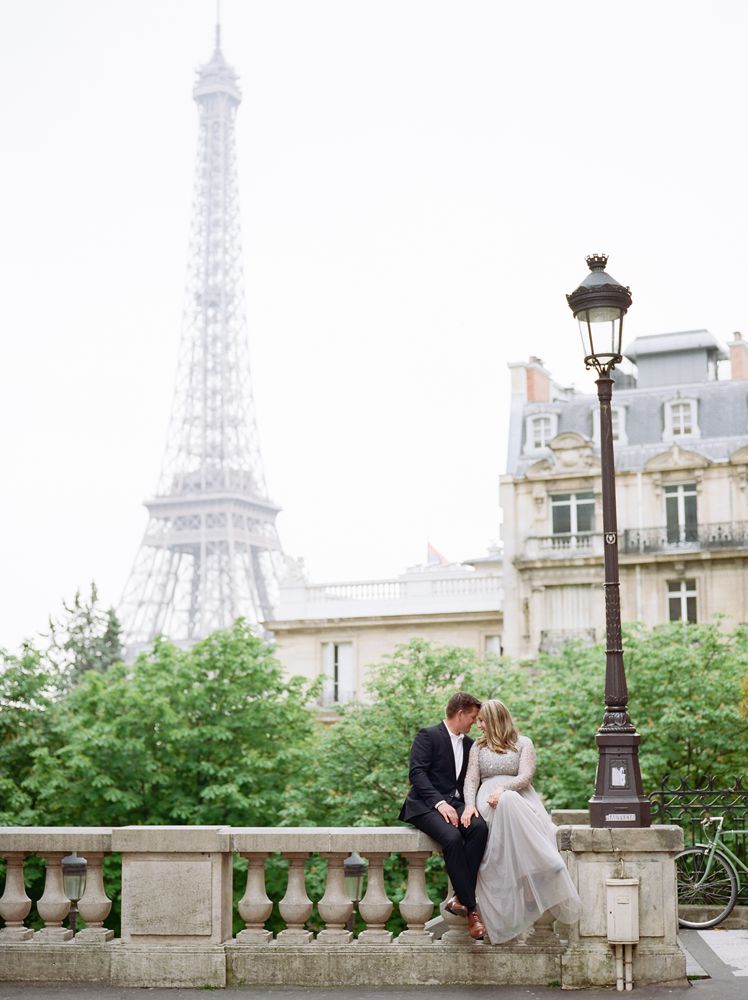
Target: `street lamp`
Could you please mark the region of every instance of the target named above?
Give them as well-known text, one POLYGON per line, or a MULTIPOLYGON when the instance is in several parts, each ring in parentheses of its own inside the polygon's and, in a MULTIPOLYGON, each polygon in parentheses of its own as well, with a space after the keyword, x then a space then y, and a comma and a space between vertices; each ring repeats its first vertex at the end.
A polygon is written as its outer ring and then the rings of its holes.
POLYGON ((74 852, 63 858, 61 864, 63 880, 63 890, 66 896, 71 902, 71 907, 69 913, 69 925, 75 935, 77 925, 78 903, 84 894, 86 882, 87 861, 84 857, 80 857, 74 852))
POLYGON ((355 915, 355 909, 360 901, 364 877, 368 868, 368 862, 353 850, 350 855, 344 860, 344 878, 347 894, 353 903, 354 907, 348 919, 348 930, 353 931, 355 915))
POLYGON ((650 804, 643 794, 638 757, 640 737, 630 719, 627 709, 628 697, 622 649, 615 477, 611 406, 613 383, 610 373, 622 360, 621 346, 623 318, 632 302, 630 289, 621 285, 606 273, 607 255, 594 254, 585 258, 591 272, 574 292, 567 296, 568 305, 579 322, 586 369, 594 368, 600 377, 596 380, 600 410, 601 462, 605 580, 606 645, 605 713, 596 737, 599 754, 595 792, 590 801, 590 826, 595 827, 626 827, 637 828, 650 826, 650 804))

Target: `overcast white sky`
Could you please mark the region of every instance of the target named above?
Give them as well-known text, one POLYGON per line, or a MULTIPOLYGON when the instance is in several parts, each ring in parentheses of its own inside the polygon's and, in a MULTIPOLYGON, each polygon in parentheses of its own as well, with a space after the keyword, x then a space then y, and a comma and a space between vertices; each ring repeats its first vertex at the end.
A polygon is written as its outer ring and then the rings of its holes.
MULTIPOLYGON (((577 331, 563 298, 585 275, 584 254, 601 248, 611 253, 610 273, 633 289, 627 336, 705 326, 723 340, 747 325, 748 76, 745 71, 748 5, 741 1, 616 2, 459 0, 223 0, 223 52, 240 74, 244 100, 238 112, 239 160, 251 355, 263 455, 271 494, 284 508, 278 525, 286 552, 303 558, 315 581, 393 575, 424 558, 427 539, 453 560, 479 555, 499 535, 497 485, 504 462, 509 403, 507 363, 539 354, 561 383, 593 386, 579 358, 577 331)), ((0 332, 0 434, 4 480, 0 496, 0 645, 14 647, 80 586, 96 579, 105 602, 117 603, 146 523, 143 501, 157 484, 173 388, 186 266, 197 112, 191 97, 193 71, 213 50, 214 3, 204 0, 0 0, 0 332)))

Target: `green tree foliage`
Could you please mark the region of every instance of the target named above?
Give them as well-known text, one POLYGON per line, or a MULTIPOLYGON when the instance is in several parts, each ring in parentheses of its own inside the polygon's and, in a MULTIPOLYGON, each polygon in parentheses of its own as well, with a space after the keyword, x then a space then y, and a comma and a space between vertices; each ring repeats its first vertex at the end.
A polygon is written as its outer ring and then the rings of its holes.
MULTIPOLYGON (((655 790, 666 776, 676 783, 683 778, 693 786, 707 775, 714 775, 718 783, 729 785, 748 759, 748 725, 739 712, 740 683, 748 668, 747 630, 740 628, 731 634, 720 631, 716 624, 688 625, 673 623, 650 630, 635 624, 624 629, 625 666, 629 693, 629 712, 642 738, 639 753, 644 793, 655 790)), ((550 807, 579 808, 585 805, 593 789, 597 752, 593 737, 602 720, 605 664, 604 649, 569 645, 557 656, 541 656, 533 670, 520 676, 508 702, 515 716, 534 740, 538 753, 538 784, 550 807)))
MULTIPOLYGON (((537 786, 551 808, 584 808, 593 790, 598 753, 594 738, 604 711, 605 651, 600 647, 567 646, 557 655, 543 655, 531 665, 507 661, 480 661, 471 651, 450 647, 438 649, 419 639, 399 649, 371 679, 367 704, 345 706, 340 722, 321 734, 317 755, 319 764, 303 787, 295 786, 286 811, 286 822, 338 825, 390 824, 395 821, 407 788, 407 764, 410 745, 417 729, 441 720, 445 702, 452 692, 462 687, 481 698, 499 697, 509 706, 520 729, 533 739, 538 753, 537 786)), ((748 629, 723 633, 716 624, 686 625, 675 623, 651 630, 635 625, 625 630, 625 657, 631 716, 642 737, 640 757, 645 792, 656 789, 665 775, 697 783, 707 774, 713 774, 719 783, 730 783, 748 759, 748 721, 740 711, 741 686, 748 671, 748 629)))
POLYGON ((0 825, 22 825, 36 823, 34 799, 27 784, 33 765, 33 754, 39 748, 54 742, 50 713, 50 709, 57 693, 59 679, 56 672, 50 672, 40 652, 27 642, 17 656, 0 649, 0 825))
POLYGON ((114 665, 105 673, 89 669, 55 707, 54 739, 36 748, 30 783, 36 798, 38 823, 76 825, 189 824, 276 825, 279 798, 306 761, 303 752, 314 732, 307 685, 300 678, 286 680, 268 645, 253 634, 246 623, 239 620, 231 630, 217 632, 184 651, 160 639, 150 652, 141 654, 131 666, 114 665))
POLYGON ((631 627, 627 637, 627 671, 631 672, 630 689, 636 703, 635 721, 642 736, 641 751, 644 781, 648 788, 655 788, 663 775, 687 779, 692 786, 708 775, 714 775, 718 786, 728 787, 736 775, 745 775, 748 758, 748 720, 741 714, 739 705, 741 684, 748 673, 748 628, 740 626, 731 633, 722 632, 716 623, 685 626, 678 622, 649 631, 641 627, 631 627))
POLYGON ((746 673, 741 682, 741 693, 742 695, 740 705, 740 713, 743 718, 748 718, 748 673, 746 673))
POLYGON ((84 599, 78 589, 71 603, 63 602, 63 614, 58 618, 49 618, 49 643, 46 656, 62 675, 67 677, 70 684, 76 684, 85 672, 92 671, 105 672, 114 664, 122 661, 121 627, 114 609, 103 610, 99 605, 96 585, 92 581, 88 597, 84 599))

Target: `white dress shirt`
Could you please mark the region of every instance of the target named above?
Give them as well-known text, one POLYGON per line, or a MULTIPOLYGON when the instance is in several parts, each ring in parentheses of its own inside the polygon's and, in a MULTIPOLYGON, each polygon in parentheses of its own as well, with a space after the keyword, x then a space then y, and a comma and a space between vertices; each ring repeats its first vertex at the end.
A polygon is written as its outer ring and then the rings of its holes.
POLYGON ((458 778, 462 768, 463 762, 463 746, 464 734, 453 734, 447 725, 447 727, 451 739, 453 752, 455 760, 455 776, 458 778))
MULTIPOLYGON (((455 776, 458 780, 463 764, 463 746, 464 734, 454 734, 450 729, 446 720, 443 720, 450 737, 455 761, 455 776)), ((435 809, 447 800, 441 800, 435 804, 435 809)))

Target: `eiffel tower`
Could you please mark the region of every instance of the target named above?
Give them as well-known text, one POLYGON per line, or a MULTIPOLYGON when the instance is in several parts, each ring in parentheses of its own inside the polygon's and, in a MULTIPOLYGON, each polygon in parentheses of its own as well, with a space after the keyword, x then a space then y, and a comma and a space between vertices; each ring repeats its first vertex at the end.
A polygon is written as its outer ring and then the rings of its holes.
POLYGON ((128 653, 136 652, 160 633, 185 646, 242 616, 255 623, 271 618, 282 551, 274 521, 280 509, 268 499, 254 414, 248 352, 235 143, 235 114, 241 100, 237 74, 223 57, 217 23, 215 49, 209 62, 198 71, 193 93, 200 114, 187 287, 176 386, 166 447, 156 496, 145 502, 150 519, 119 607, 128 653))

